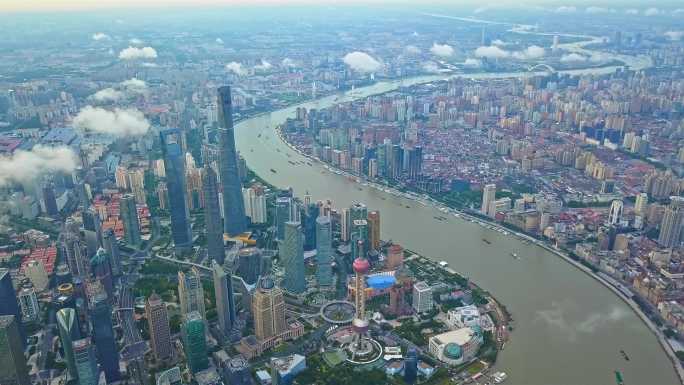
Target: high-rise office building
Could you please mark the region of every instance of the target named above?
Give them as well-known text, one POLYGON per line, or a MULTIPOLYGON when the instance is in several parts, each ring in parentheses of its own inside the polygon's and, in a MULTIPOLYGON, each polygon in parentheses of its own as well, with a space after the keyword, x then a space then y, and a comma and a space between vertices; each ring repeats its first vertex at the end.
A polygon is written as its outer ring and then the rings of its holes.
POLYGON ((397 269, 403 267, 403 262, 404 252, 403 247, 397 244, 392 244, 387 250, 386 269, 391 270, 397 269))
POLYGON ((25 343, 25 333, 21 324, 23 319, 22 318, 21 310, 17 298, 12 282, 10 270, 5 268, 0 268, 0 315, 13 315, 17 324, 21 338, 22 344, 23 346, 25 343))
POLYGON ((68 372, 71 378, 77 378, 77 372, 75 364, 72 343, 80 338, 80 331, 76 311, 72 308, 62 308, 56 314, 57 324, 64 358, 66 362, 68 372))
POLYGON ((103 238, 103 246, 105 250, 109 256, 110 260, 112 275, 115 276, 120 276, 122 272, 121 261, 120 249, 113 229, 108 229, 104 231, 103 238))
POLYGON ((197 311, 204 319, 206 314, 205 310, 204 295, 203 288, 199 271, 196 267, 192 267, 187 273, 180 271, 178 273, 178 289, 180 304, 180 310, 182 315, 186 316, 193 311, 197 311))
POLYGON ((330 217, 324 216, 319 216, 316 220, 316 263, 317 267, 316 274, 317 283, 321 286, 328 286, 332 284, 332 259, 333 259, 331 223, 330 217))
POLYGON ((291 215, 292 197, 277 197, 275 205, 276 205, 276 216, 275 220, 276 228, 276 240, 283 240, 285 235, 285 223, 286 223, 292 220, 291 215))
POLYGON ((219 171, 223 194, 222 193, 224 218, 224 232, 232 235, 236 235, 246 231, 246 218, 244 204, 242 196, 242 190, 238 167, 238 157, 235 145, 234 129, 233 125, 231 91, 230 86, 223 86, 218 89, 218 117, 219 127, 218 131, 219 149, 219 171))
POLYGON ((164 360, 172 356, 172 349, 170 328, 168 314, 165 304, 158 294, 154 293, 146 300, 145 312, 147 320, 150 337, 150 344, 153 352, 157 360, 164 360))
POLYGON ((258 286, 254 294, 252 305, 253 310, 255 336, 260 340, 264 340, 278 336, 286 330, 285 308, 285 304, 282 290, 276 286, 272 278, 268 277, 264 277, 259 280, 258 286))
POLYGON ((304 205, 303 211, 301 215, 302 231, 303 231, 304 239, 303 249, 306 251, 310 251, 316 249, 316 220, 319 215, 319 208, 317 204, 313 203, 309 203, 304 205))
POLYGON ((222 266, 225 258, 225 253, 223 241, 223 226, 221 221, 221 217, 219 201, 217 176, 214 170, 209 166, 205 166, 202 170, 202 188, 204 204, 205 222, 208 258, 216 260, 222 266))
POLYGON ((285 274, 283 282, 283 287, 290 292, 298 294, 303 293, 306 289, 305 271, 303 251, 303 243, 304 237, 299 223, 290 221, 285 224, 285 233, 283 241, 279 244, 279 252, 280 258, 285 269, 285 274))
POLYGON ((0 384, 17 385, 30 385, 31 383, 28 373, 28 367, 24 355, 22 338, 19 331, 19 326, 14 315, 0 315, 0 363, 0 384))
POLYGON ((246 214, 250 219, 252 224, 261 224, 267 222, 267 213, 268 215, 266 197, 263 187, 251 187, 249 188, 243 189, 243 198, 245 206, 246 214))
POLYGON ((368 213, 367 223, 368 221, 368 228, 369 236, 368 238, 369 246, 372 250, 376 250, 380 248, 380 215, 379 211, 372 211, 368 213))
POLYGON ((119 368, 119 355, 116 343, 116 337, 113 329, 112 314, 112 310, 103 292, 95 296, 92 301, 90 314, 92 327, 92 339, 97 349, 97 356, 98 360, 101 365, 108 383, 119 381, 121 378, 119 368))
POLYGON ((248 248, 239 249, 238 258, 237 275, 243 279, 247 284, 252 285, 256 283, 258 278, 262 273, 263 263, 261 251, 257 248, 252 247, 248 248))
POLYGON ((412 306, 416 313, 424 313, 432 310, 433 306, 432 289, 427 283, 423 281, 418 281, 413 286, 413 293, 412 306))
POLYGON ((18 302, 19 302, 23 320, 30 322, 35 322, 39 320, 40 316, 40 310, 39 305, 35 291, 32 287, 23 287, 20 291, 18 295, 18 302))
POLYGON ((136 246, 140 245, 141 241, 140 225, 137 210, 135 198, 134 194, 126 194, 120 198, 120 215, 123 223, 124 231, 124 239, 127 244, 132 246, 136 246))
POLYGON ((186 315, 185 320, 182 326, 182 333, 183 345, 188 364, 192 373, 207 369, 209 364, 205 335, 205 324, 204 319, 198 311, 192 311, 186 315))
POLYGON ((59 210, 57 204, 57 202, 54 189, 55 189, 54 183, 49 182, 44 185, 42 190, 43 196, 43 200, 45 208, 46 214, 50 216, 55 216, 59 214, 59 210))
POLYGON ((235 322, 235 309, 234 296, 231 275, 224 270, 223 265, 220 265, 214 260, 212 265, 213 275, 213 280, 215 292, 216 307, 219 323, 219 327, 224 335, 228 336, 235 322))
POLYGON ((93 346, 92 346, 90 338, 83 338, 73 342, 72 347, 79 385, 98 385, 99 381, 99 374, 97 362, 93 346))
POLYGON ((101 283, 108 297, 113 299, 113 282, 110 259, 104 248, 100 248, 90 261, 91 272, 99 283, 101 283))
POLYGON ((417 368, 418 361, 417 356, 417 352, 415 348, 410 348, 407 353, 404 365, 404 381, 408 384, 413 384, 416 382, 418 373, 417 368))
POLYGON ((488 184, 484 186, 483 195, 481 209, 482 214, 486 215, 490 215, 489 210, 490 204, 495 200, 496 190, 496 184, 488 184))
POLYGON ((423 162, 422 147, 420 146, 416 146, 409 151, 409 164, 408 175, 411 180, 417 180, 421 174, 422 170, 422 160, 423 162))
POLYGON ((672 196, 670 199, 670 203, 666 208, 661 223, 658 243, 665 247, 674 247, 679 245, 682 239, 682 233, 684 225, 684 197, 672 196))
POLYGON ((188 251, 192 245, 192 236, 189 218, 189 210, 186 197, 185 162, 181 145, 182 139, 182 134, 180 130, 176 129, 168 129, 160 133, 166 178, 166 183, 168 192, 171 223, 171 233, 175 250, 182 253, 188 251))

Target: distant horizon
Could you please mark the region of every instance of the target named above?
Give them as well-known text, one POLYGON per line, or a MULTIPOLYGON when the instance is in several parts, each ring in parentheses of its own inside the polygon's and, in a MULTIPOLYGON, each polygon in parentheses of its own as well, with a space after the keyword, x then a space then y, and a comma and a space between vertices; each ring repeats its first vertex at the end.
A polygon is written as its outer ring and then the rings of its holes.
POLYGON ((412 5, 421 6, 442 5, 454 8, 485 8, 493 10, 498 8, 517 7, 529 7, 552 8, 563 6, 587 7, 594 6, 605 6, 621 8, 630 7, 648 8, 653 7, 680 7, 684 6, 681 2, 673 1, 666 1, 655 4, 636 0, 628 1, 617 1, 613 0, 595 1, 584 0, 574 1, 550 0, 530 0, 526 1, 502 0, 487 2, 472 0, 466 0, 457 2, 446 0, 428 0, 424 1, 410 0, 99 0, 95 1, 91 0, 1 0, 0 5, 0 12, 23 13, 100 11, 107 10, 130 10, 156 8, 171 8, 241 6, 253 7, 268 6, 342 6, 412 5))

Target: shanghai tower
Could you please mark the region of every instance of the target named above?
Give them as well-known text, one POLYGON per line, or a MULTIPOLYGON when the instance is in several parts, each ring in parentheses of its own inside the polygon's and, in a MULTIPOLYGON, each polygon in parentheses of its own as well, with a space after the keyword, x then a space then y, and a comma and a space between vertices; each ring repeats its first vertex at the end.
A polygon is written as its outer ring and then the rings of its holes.
POLYGON ((231 90, 229 86, 223 86, 218 89, 218 117, 219 127, 218 131, 219 141, 219 168, 220 180, 223 192, 224 232, 230 235, 237 235, 246 231, 246 219, 240 179, 238 169, 232 113, 231 90))

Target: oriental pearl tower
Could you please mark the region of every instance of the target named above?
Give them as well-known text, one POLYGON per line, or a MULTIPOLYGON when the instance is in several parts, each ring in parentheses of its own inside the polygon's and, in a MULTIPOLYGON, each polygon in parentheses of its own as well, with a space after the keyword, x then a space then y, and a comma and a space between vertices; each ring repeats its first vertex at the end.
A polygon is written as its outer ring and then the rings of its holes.
MULTIPOLYGON (((369 323, 365 316, 365 302, 366 298, 365 287, 365 278, 370 269, 370 264, 366 258, 360 256, 353 261, 353 269, 355 273, 355 299, 356 315, 352 322, 352 328, 355 334, 354 340, 349 348, 354 359, 358 356, 362 357, 372 353, 373 348, 367 335, 369 323)), ((363 250, 363 242, 359 241, 357 247, 363 250)))

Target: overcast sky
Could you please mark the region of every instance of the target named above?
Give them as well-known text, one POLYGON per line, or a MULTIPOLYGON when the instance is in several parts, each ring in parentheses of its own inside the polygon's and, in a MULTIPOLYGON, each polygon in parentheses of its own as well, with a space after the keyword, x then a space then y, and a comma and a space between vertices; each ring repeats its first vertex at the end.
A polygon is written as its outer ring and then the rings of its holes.
POLYGON ((434 4, 442 4, 479 7, 486 6, 524 5, 547 6, 551 7, 563 5, 586 6, 601 5, 619 7, 651 7, 655 6, 664 7, 682 5, 683 1, 671 0, 648 1, 640 0, 577 0, 573 1, 551 0, 493 0, 489 1, 475 0, 0 0, 0 12, 17 11, 92 10, 110 8, 128 8, 174 6, 223 5, 274 5, 297 4, 334 4, 338 5, 351 4, 390 4, 394 3, 423 5, 434 4))

